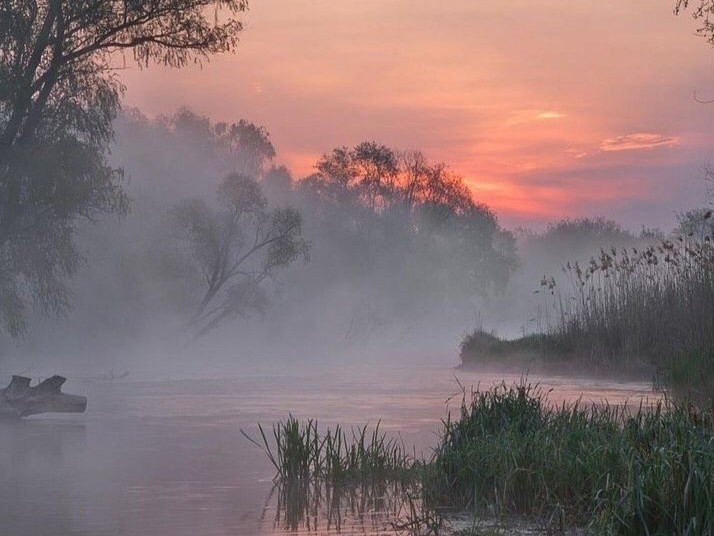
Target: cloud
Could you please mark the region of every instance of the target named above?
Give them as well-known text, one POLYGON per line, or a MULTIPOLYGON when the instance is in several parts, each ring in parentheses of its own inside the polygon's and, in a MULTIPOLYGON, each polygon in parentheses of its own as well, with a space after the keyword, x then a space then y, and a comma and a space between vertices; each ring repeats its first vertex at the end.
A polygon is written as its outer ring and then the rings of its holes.
MULTIPOLYGON (((526 108, 516 108, 514 109, 501 112, 503 114, 507 116, 506 123, 508 126, 519 125, 526 123, 544 121, 550 121, 562 119, 568 116, 564 113, 548 109, 526 108)), ((496 109, 491 109, 498 114, 500 111, 496 109)))
POLYGON ((260 1, 245 15, 251 24, 235 54, 220 55, 202 68, 189 66, 180 75, 163 68, 121 71, 130 104, 156 115, 186 105, 217 120, 234 121, 243 116, 268 128, 280 156, 299 178, 312 172, 317 156, 338 146, 374 140, 399 148, 422 149, 431 160, 447 162, 455 171, 469 177, 479 197, 490 203, 509 221, 584 214, 615 214, 619 195, 635 215, 623 218, 634 224, 665 221, 699 194, 698 167, 709 159, 714 125, 691 95, 691 86, 714 87, 714 70, 708 69, 711 52, 690 34, 691 26, 672 23, 671 9, 664 5, 642 11, 641 2, 623 2, 616 18, 608 2, 575 2, 566 10, 557 10, 557 0, 521 0, 518 10, 504 10, 498 3, 454 0, 438 10, 428 1, 328 0, 260 1), (530 39, 512 40, 513 32, 503 32, 504 24, 530 39), (607 33, 609 47, 602 47, 602 34, 607 33), (654 201, 648 196, 655 190, 660 197, 654 201), (634 28, 633 17, 645 18, 634 28), (650 213, 639 207, 658 207, 650 213))
POLYGON ((658 147, 668 147, 678 144, 680 138, 652 133, 634 133, 631 134, 609 138, 602 141, 599 147, 601 151, 606 152, 635 150, 650 149, 658 147))
POLYGON ((566 117, 566 115, 565 114, 553 111, 543 111, 537 115, 537 119, 545 120, 556 119, 560 119, 566 117))

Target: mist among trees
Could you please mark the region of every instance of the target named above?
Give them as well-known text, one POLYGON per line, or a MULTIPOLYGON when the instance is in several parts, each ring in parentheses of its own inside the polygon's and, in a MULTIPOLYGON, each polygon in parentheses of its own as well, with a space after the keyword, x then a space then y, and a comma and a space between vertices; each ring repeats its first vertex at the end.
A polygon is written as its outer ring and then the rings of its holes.
POLYGON ((233 48, 242 25, 236 17, 245 7, 244 2, 233 0, 215 2, 163 0, 149 4, 120 2, 51 2, 0 2, 0 324, 12 337, 25 333, 31 311, 51 316, 68 312, 72 296, 65 282, 76 273, 83 257, 74 240, 77 223, 108 213, 122 215, 128 212, 128 199, 123 188, 123 168, 110 165, 106 157, 114 133, 113 122, 120 108, 123 86, 114 73, 114 53, 127 52, 135 63, 144 66, 157 63, 175 67, 233 48), (211 5, 228 15, 223 23, 213 23, 204 9, 211 5))
MULTIPOLYGON (((60 333, 76 330, 63 351, 89 354, 96 344, 120 354, 142 341, 177 337, 190 347, 196 339, 249 340, 285 344, 298 337, 314 341, 314 346, 361 345, 372 339, 418 337, 427 329, 451 338, 476 324, 505 326, 506 334, 537 330, 542 310, 540 297, 533 294, 544 275, 557 274, 567 261, 585 260, 602 248, 648 243, 665 235, 657 230, 630 231, 608 219, 567 219, 550 224, 543 232, 503 229, 490 207, 475 200, 463 180, 444 163, 432 162, 420 151, 396 149, 369 140, 353 147, 337 147, 316 161, 311 176, 295 178, 287 168, 274 164, 277 153, 267 129, 244 119, 216 122, 185 108, 171 115, 150 119, 137 110, 126 110, 112 123, 115 135, 106 169, 122 169, 112 208, 118 216, 82 221, 72 216, 65 235, 72 252, 65 270, 51 270, 60 296, 58 306, 16 316, 23 322, 5 325, 6 336, 17 336, 29 327, 28 341, 40 348, 60 333), (50 318, 61 311, 63 318, 50 318)), ((700 221, 699 212, 681 216, 681 229, 700 221)), ((63 243, 53 239, 52 248, 63 243)))
MULTIPOLYGON (((431 161, 418 150, 388 146, 369 140, 351 147, 337 145, 314 163, 314 174, 296 178, 280 161, 267 127, 237 117, 214 121, 186 108, 166 117, 148 118, 136 109, 120 110, 123 87, 113 71, 117 58, 147 67, 157 63, 179 68, 235 48, 242 24, 238 17, 247 4, 234 0, 208 2, 163 0, 147 5, 122 2, 5 2, 0 5, 0 158, 0 324, 5 342, 18 338, 37 351, 59 337, 66 351, 91 354, 95 345, 121 354, 129 343, 177 337, 185 342, 216 336, 242 340, 262 330, 265 338, 286 341, 296 337, 356 345, 385 334, 407 337, 428 327, 432 334, 444 329, 452 336, 478 322, 499 324, 509 316, 509 330, 525 329, 539 313, 538 297, 531 296, 539 281, 566 262, 589 257, 600 248, 650 243, 667 235, 659 230, 630 231, 604 218, 565 219, 551 224, 542 232, 504 228, 491 208, 474 197, 462 178, 445 163, 431 161), (221 17, 207 14, 211 5, 221 17)), ((680 214, 678 233, 711 235, 706 207, 680 214)), ((701 33, 709 37, 711 6, 705 2, 691 13, 702 22, 701 33)), ((676 5, 678 12, 689 7, 684 0, 676 5)))

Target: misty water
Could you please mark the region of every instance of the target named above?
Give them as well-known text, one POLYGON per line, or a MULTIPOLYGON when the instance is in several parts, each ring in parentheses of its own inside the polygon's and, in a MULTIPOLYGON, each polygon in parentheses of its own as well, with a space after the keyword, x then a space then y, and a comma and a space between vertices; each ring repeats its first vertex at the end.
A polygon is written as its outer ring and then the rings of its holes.
MULTIPOLYGON (((325 533, 370 534, 393 533, 391 522, 400 515, 400 501, 389 487, 345 490, 313 489, 320 500, 311 504, 284 504, 296 498, 272 485, 273 470, 263 453, 241 435, 240 428, 256 435, 256 422, 267 424, 286 417, 290 412, 298 418, 316 417, 324 424, 359 425, 381 421, 382 430, 399 435, 407 446, 427 455, 436 442, 440 421, 447 413, 447 399, 460 391, 457 379, 467 388, 474 386, 488 387, 504 378, 502 374, 457 371, 443 366, 417 365, 406 367, 365 367, 314 371, 262 373, 227 379, 202 379, 162 381, 68 381, 64 391, 89 396, 87 414, 66 416, 38 416, 21 422, 0 424, 0 530, 2 536, 101 535, 198 535, 277 534, 296 531, 325 533)), ((532 376, 528 379, 552 390, 550 397, 553 402, 582 398, 584 402, 635 403, 654 396, 648 383, 532 376)), ((448 403, 457 410, 460 396, 448 403)), ((519 379, 515 376, 505 376, 506 381, 519 379)))

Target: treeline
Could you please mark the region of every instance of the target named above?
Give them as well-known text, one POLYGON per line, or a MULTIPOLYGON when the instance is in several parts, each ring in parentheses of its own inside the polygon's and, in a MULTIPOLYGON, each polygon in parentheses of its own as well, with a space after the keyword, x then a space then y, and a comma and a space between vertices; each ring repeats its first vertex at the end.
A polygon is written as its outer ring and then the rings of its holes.
MULTIPOLYGON (((246 121, 215 122, 185 109, 151 120, 135 110, 126 112, 115 122, 116 138, 111 154, 112 161, 123 165, 127 178, 125 190, 131 201, 128 215, 81 226, 78 242, 85 261, 71 285, 73 309, 67 322, 43 321, 35 329, 32 340, 52 340, 67 328, 77 331, 84 348, 115 348, 118 354, 137 341, 172 339, 178 331, 188 340, 222 330, 223 335, 244 341, 263 333, 263 340, 301 340, 322 344, 362 342, 386 332, 413 334, 423 328, 450 341, 474 321, 494 325, 510 322, 511 331, 541 332, 551 313, 538 290, 543 278, 557 272, 568 262, 585 262, 601 248, 639 247, 665 238, 659 230, 628 231, 613 221, 600 218, 567 219, 552 224, 542 232, 503 229, 491 208, 473 198, 463 179, 442 163, 431 162, 419 151, 401 151, 373 142, 337 148, 317 159, 311 176, 295 178, 287 168, 275 165, 276 151, 266 129, 246 121)), ((682 230, 695 225, 702 215, 696 211, 682 216, 682 230)))
MULTIPOLYGON (((222 177, 234 173, 253 179, 267 207, 290 207, 298 213, 304 238, 309 241, 309 264, 293 266, 282 280, 291 298, 310 310, 332 309, 342 314, 347 337, 358 337, 387 323, 412 320, 441 307, 473 308, 476 299, 504 288, 516 266, 515 237, 500 226, 494 213, 486 205, 475 202, 463 180, 441 163, 431 163, 419 152, 403 152, 369 141, 350 148, 340 146, 316 161, 314 174, 296 181, 288 169, 271 165, 275 153, 266 130, 243 121, 233 125, 214 123, 185 109, 173 116, 150 121, 140 116, 127 117, 119 132, 117 151, 131 174, 146 182, 134 196, 151 210, 170 199, 197 197, 210 200, 222 177), (162 162, 174 162, 161 170, 162 162)), ((138 205, 132 217, 140 218, 138 205)))
MULTIPOLYGON (((536 328, 518 338, 504 339, 480 328, 464 338, 460 347, 463 364, 506 363, 523 365, 529 363, 547 367, 562 367, 567 360, 578 366, 586 365, 590 368, 653 374, 656 386, 672 388, 677 395, 710 405, 714 376, 714 240, 711 209, 699 209, 680 214, 678 227, 666 235, 658 231, 644 230, 639 236, 623 235, 615 228, 602 222, 598 227, 609 230, 610 245, 603 244, 587 258, 568 260, 558 271, 544 274, 535 293, 542 306, 536 328)), ((553 227, 536 240, 544 241, 551 234, 571 234, 584 223, 569 222, 553 227)))
POLYGON ((140 340, 165 338, 178 331, 189 339, 222 330, 222 335, 242 340, 261 330, 278 339, 296 338, 350 342, 363 341, 389 330, 402 333, 428 325, 436 330, 450 322, 457 333, 481 301, 504 290, 517 267, 515 236, 502 228, 492 210, 473 199, 464 181, 444 164, 431 162, 420 152, 398 150, 373 142, 334 149, 316 161, 313 175, 295 179, 287 168, 273 165, 276 153, 266 129, 243 120, 233 123, 213 122, 184 108, 171 116, 149 119, 137 111, 127 111, 115 122, 116 140, 111 149, 111 162, 123 165, 127 179, 124 188, 131 202, 125 218, 112 218, 86 224, 79 229, 78 242, 85 261, 71 282, 72 308, 67 321, 42 321, 33 325, 31 340, 51 340, 67 328, 78 331, 85 348, 123 348, 140 340))

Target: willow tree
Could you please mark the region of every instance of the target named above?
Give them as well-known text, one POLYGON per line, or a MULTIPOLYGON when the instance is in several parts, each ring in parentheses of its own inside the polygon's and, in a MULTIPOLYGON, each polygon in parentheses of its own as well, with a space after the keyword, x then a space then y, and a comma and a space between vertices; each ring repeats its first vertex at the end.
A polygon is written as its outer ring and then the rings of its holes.
POLYGON ((691 9, 692 15, 695 19, 699 21, 700 25, 698 29, 698 33, 707 39, 710 44, 714 45, 714 0, 696 0, 692 2, 691 0, 677 0, 674 13, 678 14, 684 10, 691 9))
POLYGON ((61 313, 70 306, 66 280, 77 268, 80 258, 72 237, 79 221, 104 213, 124 214, 128 209, 128 200, 122 188, 123 172, 108 165, 105 152, 113 136, 112 123, 119 109, 123 87, 115 73, 117 66, 128 60, 144 68, 156 63, 177 68, 207 59, 213 54, 233 50, 242 26, 237 16, 246 8, 246 0, 0 0, 0 327, 15 336, 26 331, 28 313, 34 309, 46 314, 61 313))

